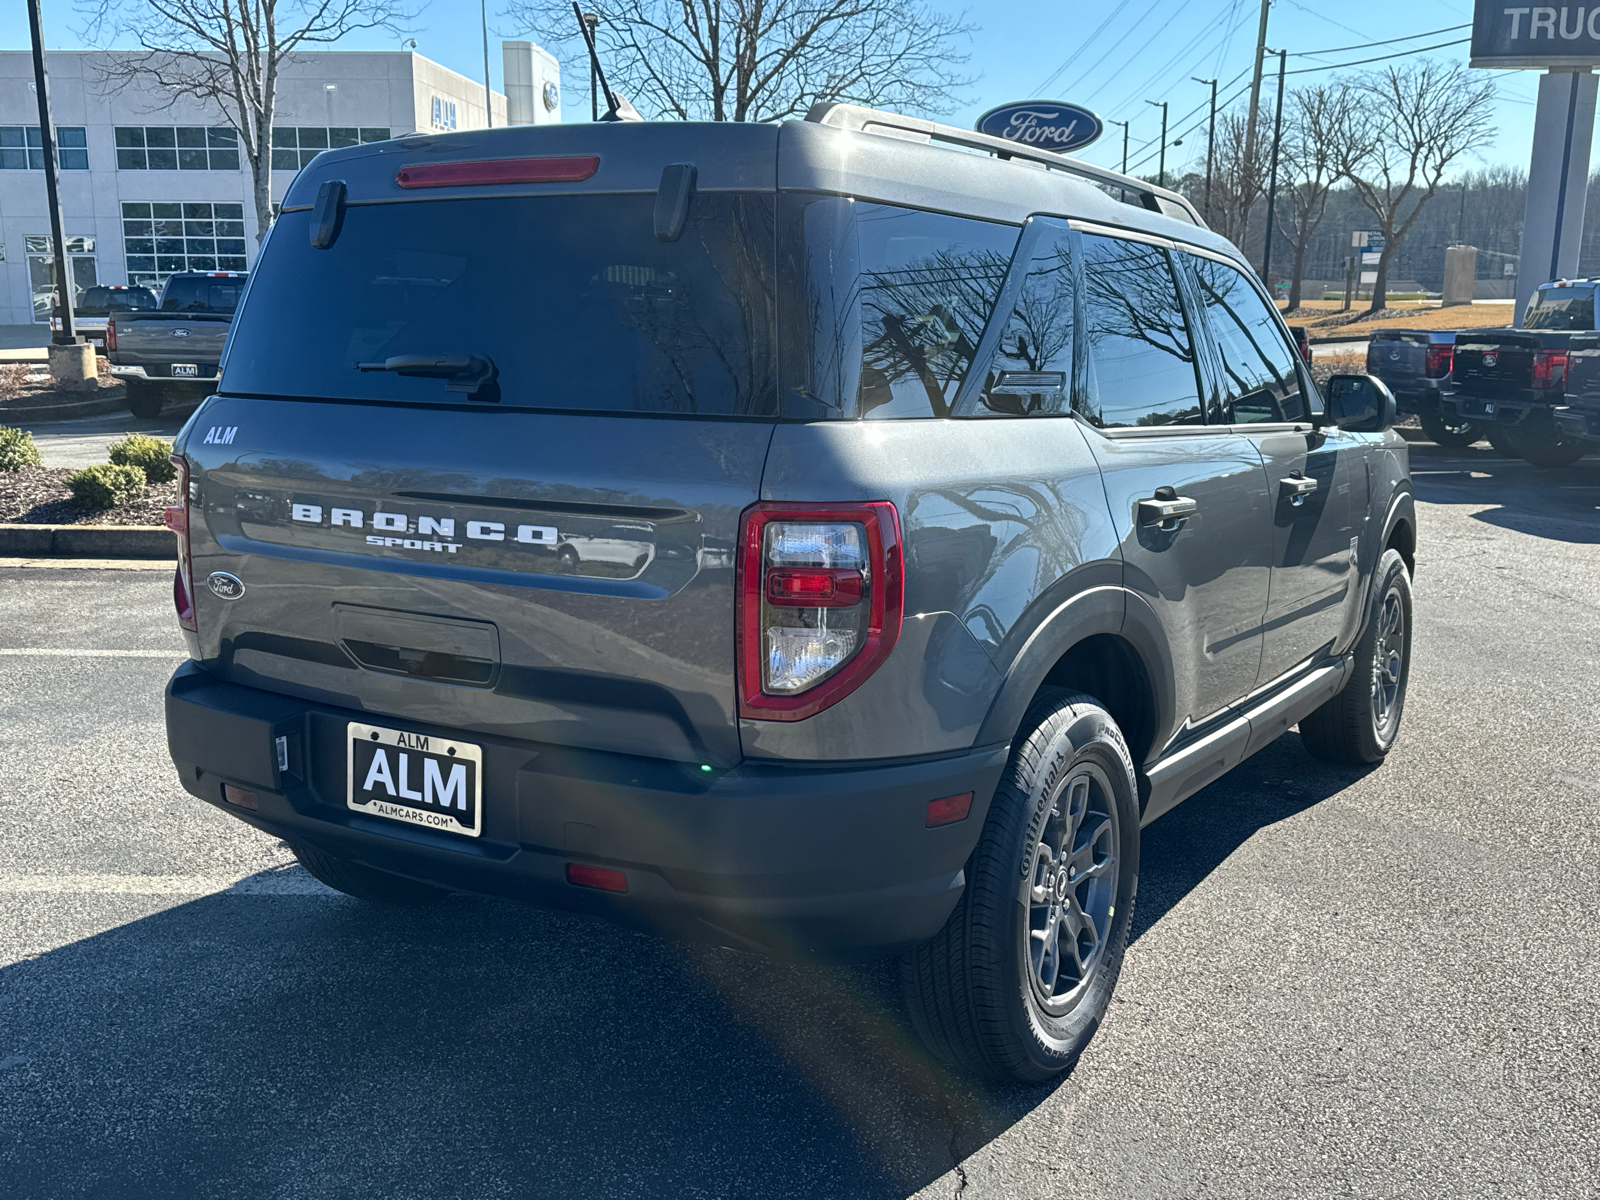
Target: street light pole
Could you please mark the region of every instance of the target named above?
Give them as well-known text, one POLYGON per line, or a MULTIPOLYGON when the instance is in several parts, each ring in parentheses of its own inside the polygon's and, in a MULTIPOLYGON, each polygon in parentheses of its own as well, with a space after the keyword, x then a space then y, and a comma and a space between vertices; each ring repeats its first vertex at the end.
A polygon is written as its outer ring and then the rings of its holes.
POLYGON ((1193 80, 1210 86, 1210 99, 1209 122, 1206 163, 1205 209, 1205 217, 1209 223, 1211 216, 1212 190, 1215 130, 1218 80, 1192 77, 1193 80))
MULTIPOLYGON (((597 122, 599 118, 598 101, 598 87, 594 59, 591 54, 590 65, 591 120, 597 122)), ((588 28, 590 42, 594 42, 598 25, 598 15, 592 12, 582 12, 581 19, 588 28)))
POLYGON ((1159 102, 1147 100, 1145 103, 1162 108, 1161 138, 1158 157, 1158 186, 1164 188, 1166 184, 1165 177, 1165 152, 1167 144, 1168 102, 1164 101, 1159 102))
POLYGON ((45 64, 40 0, 28 0, 28 7, 47 195, 55 265, 57 303, 62 313, 61 328, 52 335, 52 342, 59 345, 72 345, 78 342, 75 325, 75 296, 66 252, 58 184, 58 163, 49 101, 47 76, 45 64))
POLYGON ((1109 123, 1122 126, 1123 130, 1122 173, 1126 175, 1128 166, 1129 130, 1130 122, 1113 120, 1109 123))
POLYGON ((1286 51, 1282 50, 1277 52, 1280 60, 1278 78, 1277 100, 1269 177, 1269 186, 1261 281, 1270 289, 1269 271, 1271 256, 1271 245, 1274 226, 1277 182, 1285 81, 1286 51))

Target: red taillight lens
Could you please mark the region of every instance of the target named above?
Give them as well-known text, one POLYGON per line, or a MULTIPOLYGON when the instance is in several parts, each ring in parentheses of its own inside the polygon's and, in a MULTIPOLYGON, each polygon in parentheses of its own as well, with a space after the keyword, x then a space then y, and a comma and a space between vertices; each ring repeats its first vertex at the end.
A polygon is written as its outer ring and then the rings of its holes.
POLYGON ((1534 353, 1532 367, 1532 384, 1534 388, 1546 389, 1564 386, 1568 352, 1564 350, 1538 350, 1534 353))
POLYGON ((571 885, 625 894, 629 889, 625 872, 576 863, 567 863, 565 870, 567 881, 571 885))
POLYGON ((515 184, 583 181, 595 175, 600 159, 595 155, 582 156, 548 156, 528 158, 456 161, 452 162, 413 164, 401 167, 396 176, 397 185, 406 189, 501 184, 515 184))
POLYGON ((172 455, 170 459, 177 471, 177 479, 180 489, 180 504, 165 509, 165 524, 177 537, 178 560, 174 580, 174 602, 180 625, 187 630, 196 631, 197 627, 193 603, 193 583, 189 516, 190 496, 189 466, 183 455, 172 455))
POLYGON ((1443 346, 1431 346, 1426 350, 1425 363, 1425 373, 1428 378, 1442 378, 1450 374, 1453 364, 1453 346, 1445 345, 1443 346))
POLYGON ((114 317, 108 320, 105 337, 106 346, 107 352, 116 350, 116 325, 114 317))
POLYGON ((857 688, 886 658, 897 641, 903 617, 903 570, 899 516, 890 501, 859 504, 758 503, 744 512, 741 528, 737 617, 740 715, 764 720, 799 720, 824 710, 857 688))

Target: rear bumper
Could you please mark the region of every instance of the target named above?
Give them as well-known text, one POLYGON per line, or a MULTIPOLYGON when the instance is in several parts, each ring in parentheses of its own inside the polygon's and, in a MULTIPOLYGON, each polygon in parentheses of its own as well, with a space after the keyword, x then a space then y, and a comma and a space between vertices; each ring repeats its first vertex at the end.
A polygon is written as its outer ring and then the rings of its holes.
POLYGON ((1426 416, 1439 415, 1444 411, 1441 406, 1441 399, 1450 396, 1449 379, 1432 379, 1411 377, 1402 380, 1386 381, 1395 396, 1398 410, 1401 414, 1426 416))
POLYGON ((1600 410, 1567 406, 1555 408, 1552 413, 1554 424, 1562 436, 1595 441, 1600 441, 1600 410))
POLYGON ((173 676, 165 695, 169 748, 186 790, 259 828, 289 840, 302 840, 377 868, 458 890, 525 899, 546 906, 587 912, 673 935, 782 949, 911 944, 933 935, 945 921, 964 888, 964 870, 1006 760, 1008 747, 997 746, 931 759, 792 765, 753 764, 711 774, 684 764, 468 734, 484 750, 483 835, 475 840, 385 820, 346 808, 346 722, 354 720, 431 734, 463 735, 427 724, 327 706, 217 680, 191 662, 173 676), (627 894, 604 893, 567 884, 565 868, 572 861, 626 871, 627 894), (971 814, 958 824, 928 830, 924 821, 929 800, 973 791, 971 814), (223 800, 224 782, 255 792, 258 810, 246 811, 223 800), (286 737, 288 770, 279 769, 274 745, 286 737))
POLYGON ((1520 425, 1547 412, 1563 398, 1560 392, 1552 392, 1546 397, 1539 397, 1531 392, 1507 397, 1483 397, 1456 392, 1453 397, 1457 413, 1461 419, 1482 423, 1505 425, 1520 425))
POLYGON ((143 365, 126 365, 112 363, 109 367, 111 374, 118 378, 152 382, 179 388, 183 387, 204 388, 209 391, 215 391, 218 381, 214 373, 210 376, 181 377, 159 374, 151 375, 143 365))

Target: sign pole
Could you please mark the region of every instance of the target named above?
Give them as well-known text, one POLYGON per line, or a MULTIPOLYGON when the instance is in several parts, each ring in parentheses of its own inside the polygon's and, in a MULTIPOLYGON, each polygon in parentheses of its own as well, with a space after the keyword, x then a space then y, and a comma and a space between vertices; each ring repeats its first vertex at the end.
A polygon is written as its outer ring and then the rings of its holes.
POLYGON ((1539 284, 1576 275, 1585 213, 1590 154, 1596 110, 1597 76, 1589 70, 1551 70, 1540 78, 1520 256, 1526 268, 1517 275, 1515 321, 1519 325, 1539 284))
POLYGON ((1275 215, 1275 207, 1285 83, 1286 51, 1281 49, 1278 53, 1280 60, 1273 142, 1272 146, 1268 196, 1261 279, 1270 288, 1269 274, 1275 215))
POLYGON ((52 342, 59 345, 76 344, 74 285, 65 248, 63 217, 58 188, 58 163, 49 101, 47 73, 45 65, 40 0, 28 0, 28 8, 46 187, 55 265, 57 303, 61 312, 61 329, 52 335, 52 342))

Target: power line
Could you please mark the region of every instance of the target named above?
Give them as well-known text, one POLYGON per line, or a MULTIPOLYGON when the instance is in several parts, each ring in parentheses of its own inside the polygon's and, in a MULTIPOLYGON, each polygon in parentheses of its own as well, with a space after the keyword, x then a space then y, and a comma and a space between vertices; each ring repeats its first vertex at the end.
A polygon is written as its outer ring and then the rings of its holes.
POLYGON ((1302 68, 1286 72, 1289 75, 1308 73, 1344 68, 1429 52, 1430 51, 1468 43, 1471 38, 1462 38, 1437 44, 1349 62, 1302 68))
MULTIPOLYGON (((1173 69, 1180 59, 1194 51, 1196 45, 1208 37, 1226 19, 1226 14, 1222 14, 1200 30, 1187 46, 1182 47, 1163 64, 1137 85, 1129 90, 1129 98, 1111 110, 1117 113, 1125 112, 1138 100, 1144 98, 1144 93, 1158 81, 1174 73, 1173 69)), ((1210 50, 1201 50, 1197 59, 1203 61, 1210 50)), ((1184 72, 1198 68, 1194 62, 1184 72)))
POLYGON ((1131 0, 1121 0, 1118 4, 1088 38, 1083 40, 1067 59, 1050 74, 1035 90, 1035 94, 1043 94, 1104 31, 1128 4, 1131 0))
MULTIPOLYGON (((1165 0, 1153 0, 1153 2, 1138 18, 1131 22, 1121 37, 1085 70, 1076 77, 1071 88, 1066 90, 1072 91, 1099 68, 1129 37, 1133 35, 1165 0)), ((1177 11, 1181 12, 1193 0, 1184 0, 1177 11)))
POLYGON ((1313 57, 1324 54, 1340 53, 1355 50, 1364 49, 1420 39, 1472 27, 1469 22, 1420 33, 1365 43, 1301 52, 1289 52, 1293 57, 1313 57))

